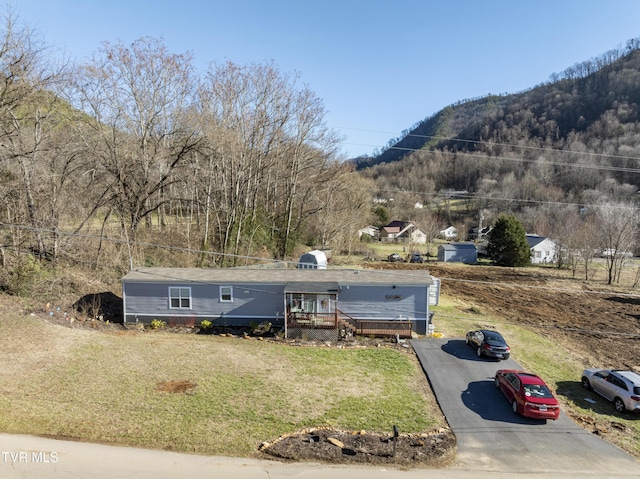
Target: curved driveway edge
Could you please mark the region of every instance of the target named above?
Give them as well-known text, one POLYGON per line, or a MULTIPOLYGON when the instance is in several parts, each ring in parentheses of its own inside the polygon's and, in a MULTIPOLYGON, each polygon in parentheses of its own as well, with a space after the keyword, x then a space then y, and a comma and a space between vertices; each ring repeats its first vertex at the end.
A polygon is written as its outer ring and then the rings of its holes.
POLYGON ((523 369, 512 359, 501 361, 477 358, 473 350, 460 338, 428 338, 410 341, 413 347, 443 412, 457 439, 458 447, 456 466, 464 469, 503 472, 516 472, 536 474, 559 474, 594 475, 598 477, 640 477, 640 462, 632 456, 580 427, 562 412, 558 421, 545 421, 525 418, 514 414, 502 393, 495 388, 493 381, 496 370, 506 368, 523 369))

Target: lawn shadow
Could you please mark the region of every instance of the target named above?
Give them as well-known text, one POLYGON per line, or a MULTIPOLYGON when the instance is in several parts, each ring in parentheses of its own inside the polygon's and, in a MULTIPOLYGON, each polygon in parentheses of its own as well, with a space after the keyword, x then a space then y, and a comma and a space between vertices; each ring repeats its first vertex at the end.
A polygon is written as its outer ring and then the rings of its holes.
POLYGON ((509 403, 501 391, 495 386, 493 381, 478 381, 470 382, 465 390, 461 394, 461 400, 465 406, 486 420, 516 424, 531 425, 541 425, 546 424, 546 420, 542 419, 527 418, 513 412, 509 403))
POLYGON ((474 349, 466 344, 465 340, 453 339, 442 345, 441 349, 448 354, 455 356, 459 359, 472 361, 493 362, 500 362, 500 360, 496 358, 478 357, 474 349))

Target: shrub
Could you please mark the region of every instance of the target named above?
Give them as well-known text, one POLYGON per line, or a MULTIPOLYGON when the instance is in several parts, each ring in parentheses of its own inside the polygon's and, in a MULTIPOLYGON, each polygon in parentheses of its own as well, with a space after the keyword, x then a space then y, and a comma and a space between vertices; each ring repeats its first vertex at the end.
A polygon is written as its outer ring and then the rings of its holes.
POLYGON ((152 329, 162 329, 166 327, 166 322, 161 320, 155 319, 154 319, 150 322, 149 327, 152 329))
POLYGON ((26 255, 17 259, 12 267, 4 270, 0 281, 0 289, 8 294, 18 296, 27 297, 34 293, 39 283, 45 282, 48 275, 47 271, 43 268, 33 256, 26 255))
POLYGON ((213 323, 212 322, 207 320, 203 320, 200 324, 200 331, 203 332, 207 332, 211 331, 213 327, 213 323))

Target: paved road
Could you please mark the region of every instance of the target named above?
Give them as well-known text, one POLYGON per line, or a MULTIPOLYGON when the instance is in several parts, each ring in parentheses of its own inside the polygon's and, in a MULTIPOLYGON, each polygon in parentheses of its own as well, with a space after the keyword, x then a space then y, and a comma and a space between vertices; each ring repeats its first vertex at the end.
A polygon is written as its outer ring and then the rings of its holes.
MULTIPOLYGON (((62 441, 29 436, 0 434, 0 478, 5 479, 234 479, 472 479, 487 477, 486 470, 470 470, 457 468, 402 470, 389 468, 322 465, 313 463, 287 464, 271 461, 180 454, 171 452, 62 441)), ((636 478, 638 473, 626 473, 604 474, 600 471, 577 474, 566 472, 544 474, 544 479, 567 479, 604 478, 627 479, 636 478)), ((540 474, 513 470, 508 472, 494 471, 490 473, 491 479, 541 479, 540 474)))
POLYGON ((411 341, 441 407, 458 441, 457 468, 491 471, 516 471, 535 474, 561 473, 594 474, 603 477, 610 475, 640 475, 640 463, 632 456, 581 428, 562 412, 559 421, 544 421, 524 418, 513 413, 509 404, 500 391, 494 387, 493 378, 496 370, 503 368, 523 369, 514 360, 498 361, 477 358, 473 349, 466 345, 463 339, 435 339, 431 338, 411 341))

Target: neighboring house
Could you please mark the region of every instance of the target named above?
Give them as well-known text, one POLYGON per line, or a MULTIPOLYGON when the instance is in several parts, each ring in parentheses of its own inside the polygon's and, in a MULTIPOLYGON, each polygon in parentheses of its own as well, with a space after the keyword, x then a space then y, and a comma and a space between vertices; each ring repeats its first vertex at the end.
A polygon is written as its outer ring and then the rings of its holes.
POLYGON ((443 239, 447 240, 451 240, 457 238, 458 234, 458 229, 452 226, 450 226, 445 229, 440 231, 440 235, 443 239))
POLYGON ((387 225, 382 227, 380 231, 380 239, 384 242, 402 242, 422 244, 426 244, 426 234, 419 229, 414 223, 410 222, 396 220, 391 222, 387 225))
POLYGON ((438 261, 445 262, 461 262, 467 264, 473 264, 477 263, 477 249, 475 244, 471 243, 451 243, 447 244, 443 244, 438 247, 438 261))
POLYGON ((363 228, 358 231, 358 238, 362 238, 364 236, 368 236, 372 238, 377 238, 379 235, 379 229, 374 226, 368 226, 364 228, 363 228))
POLYGON ((556 258, 557 247, 556 243, 548 238, 539 236, 534 234, 527 234, 526 237, 530 250, 531 262, 533 264, 537 264, 556 263, 556 258))
POLYGON ((334 269, 314 270, 302 269, 186 268, 145 268, 132 270, 122 278, 124 323, 148 323, 155 319, 176 324, 199 324, 204 320, 212 321, 214 325, 243 326, 266 321, 272 322, 274 326, 284 328, 286 337, 304 337, 331 340, 349 333, 370 334, 397 329, 401 336, 412 331, 425 335, 431 318, 430 306, 438 304, 440 281, 421 270, 399 276, 395 271, 334 269))
POLYGON ((297 267, 300 269, 327 269, 327 258, 324 252, 319 250, 314 250, 309 252, 302 255, 299 260, 297 267))

